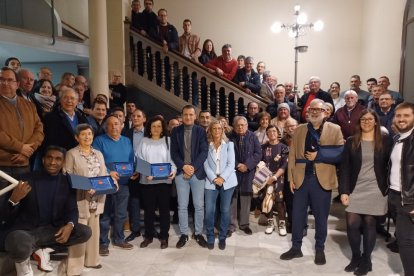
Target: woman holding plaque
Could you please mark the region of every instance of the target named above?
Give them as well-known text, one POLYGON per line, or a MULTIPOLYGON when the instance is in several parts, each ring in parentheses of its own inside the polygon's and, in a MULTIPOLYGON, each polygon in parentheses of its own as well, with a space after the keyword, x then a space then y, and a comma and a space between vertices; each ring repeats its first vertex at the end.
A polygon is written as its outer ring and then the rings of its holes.
MULTIPOLYGON (((170 139, 168 136, 168 131, 164 119, 160 116, 154 116, 147 123, 144 132, 144 137, 141 141, 136 152, 136 157, 151 164, 162 163, 171 164, 171 171, 168 177, 156 177, 148 175, 140 174, 140 184, 142 184, 142 191, 144 207, 145 239, 140 245, 141 248, 144 248, 153 242, 154 231, 155 211, 158 205, 160 217, 160 228, 159 239, 161 243, 160 248, 164 249, 168 247, 168 243, 170 223, 170 216, 169 209, 172 181, 176 173, 176 168, 170 156, 170 139)), ((137 171, 140 169, 137 165, 137 171)))
POLYGON ((339 194, 343 205, 347 206, 346 210, 347 234, 352 253, 352 258, 350 263, 345 267, 345 271, 352 272, 356 275, 365 275, 372 270, 371 255, 376 243, 376 217, 385 215, 387 212, 387 202, 386 191, 388 187, 387 182, 387 171, 391 145, 388 135, 381 135, 379 118, 376 114, 374 110, 369 109, 362 111, 357 125, 355 135, 348 138, 345 144, 340 171, 339 194), (362 245, 363 251, 361 255, 361 232, 362 234, 362 245))
POLYGON ((216 204, 217 198, 220 194, 220 212, 219 235, 219 249, 224 250, 226 246, 226 240, 228 228, 230 221, 230 205, 234 190, 237 185, 237 179, 235 171, 235 161, 234 144, 227 139, 223 126, 219 121, 213 121, 209 126, 207 134, 209 145, 208 157, 204 163, 204 168, 207 176, 205 182, 205 207, 206 213, 205 217, 207 234, 207 241, 209 250, 214 249, 214 226, 216 210, 216 204))
MULTIPOLYGON (((90 268, 94 268, 98 269, 102 267, 100 263, 99 254, 99 238, 100 234, 99 221, 99 216, 103 213, 104 209, 105 195, 95 195, 95 190, 77 190, 77 199, 79 214, 79 223, 87 225, 92 229, 92 237, 85 243, 69 247, 67 275, 80 275, 84 266, 90 268)), ((63 169, 67 173, 88 177, 107 176, 107 171, 102 153, 91 146, 93 141, 94 136, 92 128, 89 124, 79 124, 75 130, 75 139, 79 142, 78 146, 72 149, 67 152, 63 169)))

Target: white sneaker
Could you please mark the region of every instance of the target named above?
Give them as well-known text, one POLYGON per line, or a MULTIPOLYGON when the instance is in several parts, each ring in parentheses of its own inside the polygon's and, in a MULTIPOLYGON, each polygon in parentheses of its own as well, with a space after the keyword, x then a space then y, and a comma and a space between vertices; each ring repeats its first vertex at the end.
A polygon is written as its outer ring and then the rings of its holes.
POLYGON ((34 276, 33 271, 31 267, 30 260, 30 258, 29 258, 24 261, 19 263, 16 262, 15 265, 16 270, 17 274, 15 275, 20 276, 34 276))
POLYGON ((268 219, 267 226, 266 231, 265 229, 265 234, 272 234, 272 233, 274 230, 274 222, 273 217, 272 219, 268 219))
POLYGON ((53 249, 49 248, 42 248, 44 249, 39 249, 33 253, 33 257, 36 261, 38 265, 38 269, 42 271, 49 272, 53 271, 53 267, 50 262, 50 253, 54 251, 53 249))
POLYGON ((279 235, 282 236, 286 236, 287 234, 286 226, 286 222, 284 220, 280 220, 279 223, 278 227, 279 235))

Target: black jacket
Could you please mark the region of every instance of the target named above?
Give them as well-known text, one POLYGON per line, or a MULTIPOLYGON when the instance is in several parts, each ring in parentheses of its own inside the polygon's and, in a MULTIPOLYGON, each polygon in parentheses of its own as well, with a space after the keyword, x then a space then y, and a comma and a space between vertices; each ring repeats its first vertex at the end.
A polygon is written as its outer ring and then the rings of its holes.
MULTIPOLYGON (((49 113, 45 116, 43 121, 44 125, 44 130, 45 138, 44 142, 42 146, 43 149, 50 145, 54 145, 62 147, 68 150, 73 148, 78 144, 74 136, 74 132, 71 126, 68 121, 65 113, 58 107, 53 111, 49 113)), ((78 120, 78 124, 84 123, 88 123, 87 119, 81 112, 75 111, 78 120)))
MULTIPOLYGON (((345 144, 342 159, 340 170, 339 194, 351 194, 355 187, 361 167, 362 160, 362 156, 361 145, 355 150, 352 149, 352 136, 347 139, 345 144)), ((388 184, 387 186, 388 164, 387 166, 390 155, 391 149, 391 140, 387 134, 382 137, 383 148, 381 152, 374 152, 374 170, 378 186, 384 196, 387 194, 388 184)))
MULTIPOLYGON (((48 175, 45 171, 38 171, 23 177, 20 179, 27 181, 32 188, 32 189, 24 199, 17 205, 13 207, 8 201, 8 200, 11 195, 11 191, 7 193, 0 198, 0 250, 2 249, 4 240, 8 233, 15 230, 31 230, 39 227, 40 221, 40 217, 38 203, 39 202, 44 200, 44 195, 38 192, 37 188, 48 175)), ((67 176, 60 173, 56 188, 55 190, 51 224, 55 227, 60 227, 65 225, 69 222, 74 223, 75 227, 78 223, 78 211, 76 197, 76 190, 72 189, 67 176)))
MULTIPOLYGON (((400 163, 401 165, 401 184, 402 188, 401 192, 402 202, 403 205, 414 205, 414 130, 409 136, 401 141, 403 143, 401 159, 400 163)), ((389 163, 391 169, 391 159, 389 163)))

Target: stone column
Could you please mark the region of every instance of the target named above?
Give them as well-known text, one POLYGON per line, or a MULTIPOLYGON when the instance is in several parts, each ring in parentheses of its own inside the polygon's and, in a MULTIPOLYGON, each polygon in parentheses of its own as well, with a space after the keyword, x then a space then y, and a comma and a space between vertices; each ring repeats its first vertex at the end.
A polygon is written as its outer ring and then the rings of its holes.
POLYGON ((89 20, 89 45, 90 43, 89 52, 90 61, 89 62, 90 77, 91 95, 92 99, 96 97, 97 94, 105 94, 109 97, 108 65, 108 50, 107 27, 107 11, 105 1, 99 0, 88 0, 89 20))

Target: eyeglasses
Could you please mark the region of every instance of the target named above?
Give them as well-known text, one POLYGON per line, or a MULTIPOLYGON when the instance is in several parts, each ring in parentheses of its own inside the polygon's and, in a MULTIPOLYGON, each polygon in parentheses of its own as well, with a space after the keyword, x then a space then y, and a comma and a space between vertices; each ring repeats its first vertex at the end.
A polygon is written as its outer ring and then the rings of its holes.
POLYGON ((0 83, 6 84, 10 84, 14 82, 18 82, 17 81, 10 78, 6 79, 4 78, 0 78, 0 83))
POLYGON ((308 111, 311 113, 318 113, 323 112, 326 110, 322 108, 308 108, 308 111))
POLYGON ((376 119, 372 118, 360 118, 360 122, 365 122, 363 123, 368 122, 372 122, 376 119))

